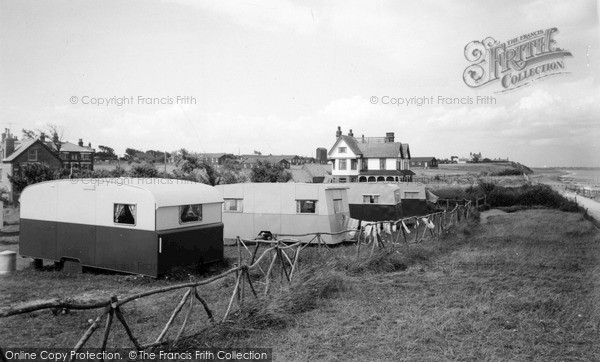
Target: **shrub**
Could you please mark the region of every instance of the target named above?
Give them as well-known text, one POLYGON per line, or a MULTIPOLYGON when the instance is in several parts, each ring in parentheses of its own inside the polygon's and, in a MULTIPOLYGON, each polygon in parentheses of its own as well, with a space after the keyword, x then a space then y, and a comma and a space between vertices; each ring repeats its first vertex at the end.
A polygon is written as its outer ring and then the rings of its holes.
POLYGON ((520 176, 523 172, 517 169, 505 169, 500 171, 492 173, 491 175, 494 176, 520 176))
POLYGON ((488 201, 491 207, 503 207, 524 206, 528 207, 541 206, 558 209, 570 212, 578 212, 580 209, 576 202, 568 199, 554 190, 550 186, 544 185, 526 185, 519 187, 506 187, 498 186, 489 194, 488 201))

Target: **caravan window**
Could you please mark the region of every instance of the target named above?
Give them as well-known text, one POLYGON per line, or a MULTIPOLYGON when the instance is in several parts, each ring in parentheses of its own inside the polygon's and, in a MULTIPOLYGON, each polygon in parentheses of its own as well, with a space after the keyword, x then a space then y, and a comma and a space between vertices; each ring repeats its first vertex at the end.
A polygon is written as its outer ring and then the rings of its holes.
POLYGON ((202 219, 202 204, 193 204, 191 205, 185 205, 179 206, 179 211, 180 217, 179 222, 182 223, 201 221, 202 219))
POLYGON ((371 203, 371 204, 375 203, 379 203, 379 195, 363 195, 363 203, 371 203))
POLYGON ((297 213, 306 213, 315 214, 316 212, 316 207, 317 201, 315 200, 297 200, 297 213))
POLYGON ((136 225, 136 205, 132 204, 114 204, 114 222, 118 224, 123 224, 136 225))
POLYGON ((224 212, 242 212, 243 210, 243 200, 241 199, 224 199, 224 212))

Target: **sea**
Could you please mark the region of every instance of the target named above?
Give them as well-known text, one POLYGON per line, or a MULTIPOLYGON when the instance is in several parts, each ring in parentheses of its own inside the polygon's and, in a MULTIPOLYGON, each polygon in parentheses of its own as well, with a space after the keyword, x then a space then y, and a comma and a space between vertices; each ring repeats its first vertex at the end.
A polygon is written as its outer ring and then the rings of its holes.
POLYGON ((600 168, 566 168, 561 170, 568 173, 560 177, 563 182, 569 183, 579 187, 592 189, 595 190, 600 190, 600 168))

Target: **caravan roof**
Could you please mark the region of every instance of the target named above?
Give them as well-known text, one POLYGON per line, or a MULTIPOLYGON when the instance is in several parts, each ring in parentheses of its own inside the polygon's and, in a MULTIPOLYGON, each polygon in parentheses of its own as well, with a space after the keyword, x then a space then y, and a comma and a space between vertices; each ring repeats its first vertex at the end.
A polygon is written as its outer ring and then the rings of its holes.
POLYGON ((45 188, 56 186, 74 189, 89 188, 112 188, 115 195, 126 193, 133 188, 147 191, 149 197, 154 199, 156 208, 189 204, 197 204, 218 203, 223 201, 218 191, 211 186, 190 181, 173 179, 151 178, 101 178, 97 179, 68 179, 48 181, 32 185, 26 188, 27 191, 22 194, 21 198, 34 197, 40 197, 35 190, 38 190, 43 193, 45 188))

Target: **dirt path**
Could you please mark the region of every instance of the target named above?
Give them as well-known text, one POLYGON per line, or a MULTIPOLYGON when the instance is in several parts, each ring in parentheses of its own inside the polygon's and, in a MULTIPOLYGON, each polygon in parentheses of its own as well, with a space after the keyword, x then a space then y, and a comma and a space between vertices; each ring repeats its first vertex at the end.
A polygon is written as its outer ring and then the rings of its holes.
POLYGON ((575 199, 578 204, 587 209, 589 214, 595 218, 596 220, 600 221, 600 203, 591 199, 581 196, 571 192, 564 192, 563 194, 567 197, 575 199))

